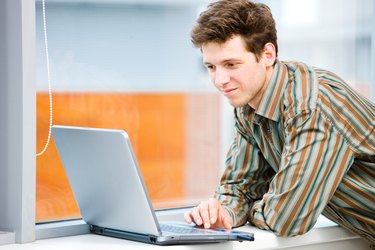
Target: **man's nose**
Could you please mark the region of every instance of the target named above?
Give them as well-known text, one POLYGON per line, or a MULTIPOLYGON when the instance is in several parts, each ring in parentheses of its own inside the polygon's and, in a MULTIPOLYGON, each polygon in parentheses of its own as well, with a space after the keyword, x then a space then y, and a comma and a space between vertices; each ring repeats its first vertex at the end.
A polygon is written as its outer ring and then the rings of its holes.
POLYGON ((216 73, 214 82, 216 86, 222 86, 229 82, 230 78, 228 74, 224 71, 220 70, 221 71, 217 70, 216 73))

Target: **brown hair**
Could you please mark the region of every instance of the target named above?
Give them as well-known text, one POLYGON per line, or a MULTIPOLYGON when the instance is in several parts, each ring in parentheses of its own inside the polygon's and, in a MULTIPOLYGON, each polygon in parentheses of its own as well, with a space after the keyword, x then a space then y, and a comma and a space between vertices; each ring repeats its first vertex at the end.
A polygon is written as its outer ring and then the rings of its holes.
POLYGON ((210 42, 224 43, 235 35, 240 35, 244 40, 248 51, 252 52, 259 59, 263 51, 265 44, 269 42, 275 46, 276 52, 276 57, 278 51, 276 26, 270 9, 267 5, 259 3, 254 3, 249 0, 219 0, 219 1, 209 4, 207 10, 201 13, 197 20, 197 24, 193 27, 191 34, 191 40, 195 47, 200 48, 204 44, 210 42))

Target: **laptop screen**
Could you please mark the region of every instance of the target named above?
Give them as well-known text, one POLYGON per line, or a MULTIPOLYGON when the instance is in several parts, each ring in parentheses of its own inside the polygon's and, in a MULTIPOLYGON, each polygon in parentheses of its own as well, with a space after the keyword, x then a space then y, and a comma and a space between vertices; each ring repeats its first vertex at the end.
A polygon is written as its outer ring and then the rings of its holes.
POLYGON ((76 200, 80 209, 82 217, 88 224, 127 231, 158 235, 160 230, 158 223, 154 212, 131 146, 130 140, 126 132, 119 130, 87 128, 64 126, 53 126, 52 131, 53 137, 76 200))

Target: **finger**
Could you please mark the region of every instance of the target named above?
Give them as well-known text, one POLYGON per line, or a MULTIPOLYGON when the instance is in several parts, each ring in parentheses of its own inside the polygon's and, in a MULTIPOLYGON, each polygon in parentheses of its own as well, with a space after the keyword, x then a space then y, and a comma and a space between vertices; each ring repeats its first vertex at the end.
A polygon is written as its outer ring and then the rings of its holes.
POLYGON ((184 214, 185 222, 189 224, 193 223, 192 222, 192 216, 191 211, 186 212, 184 214))
POLYGON ((208 202, 201 202, 201 204, 197 207, 199 207, 199 211, 205 228, 210 228, 211 226, 210 221, 210 217, 208 205, 208 202))
POLYGON ((192 210, 192 217, 194 221, 195 224, 199 226, 202 225, 203 222, 202 221, 201 215, 200 215, 198 207, 194 207, 192 210))
POLYGON ((224 221, 223 226, 224 224, 224 228, 228 230, 232 229, 232 219, 230 218, 226 218, 224 221))
POLYGON ((216 199, 212 198, 207 202, 209 203, 208 210, 209 208, 210 222, 211 224, 215 224, 217 222, 218 214, 220 206, 219 202, 216 199))

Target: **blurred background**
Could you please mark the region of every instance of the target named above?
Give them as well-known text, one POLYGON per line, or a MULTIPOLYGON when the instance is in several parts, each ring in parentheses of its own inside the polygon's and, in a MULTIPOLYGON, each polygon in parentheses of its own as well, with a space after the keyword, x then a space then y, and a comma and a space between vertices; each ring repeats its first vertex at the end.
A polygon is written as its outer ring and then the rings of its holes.
MULTIPOLYGON (((46 15, 53 100, 53 124, 123 129, 127 131, 130 137, 153 204, 156 209, 164 209, 195 205, 201 200, 212 196, 220 179, 224 166, 225 156, 234 135, 232 109, 224 98, 214 89, 203 66, 200 51, 192 46, 190 39, 190 31, 197 17, 210 1, 198 0, 46 0, 46 15)), ((374 4, 373 0, 268 0, 263 2, 270 6, 277 24, 280 60, 299 60, 308 64, 325 68, 339 75, 366 97, 375 101, 374 57, 375 33, 374 4)), ((81 218, 54 144, 53 139, 46 152, 37 159, 37 197, 36 216, 37 222, 43 222, 81 218)), ((49 122, 49 101, 41 0, 36 0, 37 53, 37 152, 41 151, 47 138, 49 122)))

